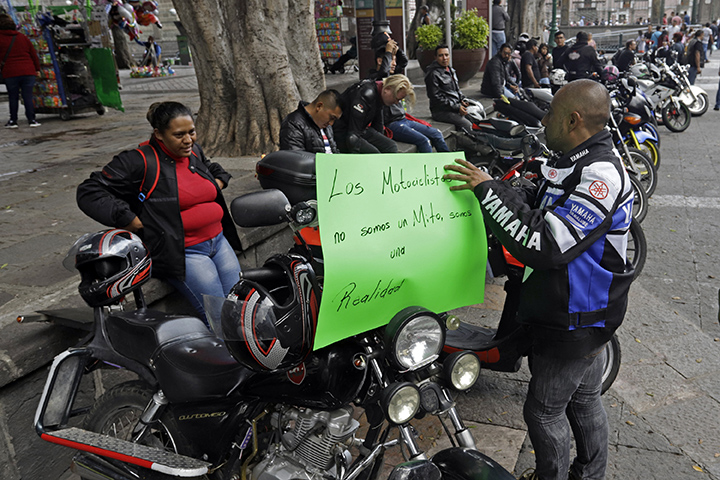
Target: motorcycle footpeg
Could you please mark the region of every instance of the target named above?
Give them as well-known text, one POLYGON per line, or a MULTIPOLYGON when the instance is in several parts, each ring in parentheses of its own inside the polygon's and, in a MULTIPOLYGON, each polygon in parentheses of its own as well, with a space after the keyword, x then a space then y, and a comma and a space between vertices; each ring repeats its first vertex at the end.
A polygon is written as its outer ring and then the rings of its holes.
POLYGON ((61 445, 102 456, 113 458, 158 472, 179 477, 194 477, 205 475, 208 471, 210 464, 196 459, 171 452, 133 443, 113 437, 73 427, 56 431, 43 433, 40 437, 44 440, 61 445))

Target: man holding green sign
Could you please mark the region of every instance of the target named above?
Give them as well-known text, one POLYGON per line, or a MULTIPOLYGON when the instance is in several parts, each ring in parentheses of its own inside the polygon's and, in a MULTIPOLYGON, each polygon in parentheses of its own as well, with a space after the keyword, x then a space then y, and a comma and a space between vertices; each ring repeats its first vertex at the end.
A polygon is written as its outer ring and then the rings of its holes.
POLYGON ((533 339, 532 374, 524 410, 524 416, 536 455, 536 470, 520 477, 529 480, 557 480, 571 478, 604 479, 608 449, 608 422, 600 398, 606 344, 622 322, 626 310, 628 289, 635 273, 625 257, 633 200, 632 188, 609 134, 604 128, 610 113, 609 94, 604 86, 589 80, 578 80, 568 84, 556 94, 544 119, 548 147, 563 154, 540 167, 543 181, 537 191, 515 191, 508 183, 497 181, 465 160, 444 167, 450 172, 442 178, 465 183, 449 187, 454 191, 472 190, 479 201, 485 223, 513 256, 526 266, 516 315, 519 322, 526 325, 533 339), (576 438, 577 456, 570 466, 570 428, 576 438))

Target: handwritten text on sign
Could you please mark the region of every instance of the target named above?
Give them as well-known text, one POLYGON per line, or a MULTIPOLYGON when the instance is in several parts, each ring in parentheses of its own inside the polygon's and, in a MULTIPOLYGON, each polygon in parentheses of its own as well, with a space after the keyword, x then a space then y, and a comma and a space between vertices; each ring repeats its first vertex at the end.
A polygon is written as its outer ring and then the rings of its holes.
POLYGON ((444 165, 452 163, 461 153, 436 154, 332 155, 316 155, 317 190, 321 240, 325 269, 324 285, 315 348, 320 348, 334 342, 388 323, 397 312, 408 306, 418 305, 437 312, 482 302, 487 248, 484 228, 476 197, 470 191, 450 192, 451 183, 443 179, 444 165))

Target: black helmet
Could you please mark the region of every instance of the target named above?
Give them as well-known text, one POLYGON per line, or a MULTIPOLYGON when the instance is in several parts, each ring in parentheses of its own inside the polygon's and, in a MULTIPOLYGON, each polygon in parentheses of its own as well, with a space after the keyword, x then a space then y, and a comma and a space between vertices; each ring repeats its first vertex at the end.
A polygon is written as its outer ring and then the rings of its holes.
POLYGON ((81 275, 81 282, 78 289, 80 294, 87 304, 92 307, 99 307, 117 303, 126 295, 141 286, 150 278, 152 263, 146 247, 137 235, 125 230, 113 229, 84 235, 72 246, 63 262, 64 266, 70 270, 77 269, 81 275))
POLYGON ((232 289, 221 308, 221 334, 231 355, 244 366, 254 371, 271 372, 286 371, 300 365, 312 350, 316 331, 319 302, 319 290, 313 269, 303 257, 291 254, 275 255, 267 260, 264 267, 277 271, 282 283, 274 288, 246 279, 241 279, 232 289))

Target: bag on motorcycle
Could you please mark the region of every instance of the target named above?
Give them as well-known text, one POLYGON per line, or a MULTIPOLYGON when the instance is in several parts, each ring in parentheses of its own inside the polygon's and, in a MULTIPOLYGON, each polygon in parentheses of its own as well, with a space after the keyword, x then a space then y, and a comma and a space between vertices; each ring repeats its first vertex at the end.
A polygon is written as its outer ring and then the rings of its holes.
POLYGON ((263 189, 278 189, 283 192, 292 205, 316 198, 315 153, 300 151, 280 150, 267 155, 258 162, 256 166, 257 177, 263 189))

